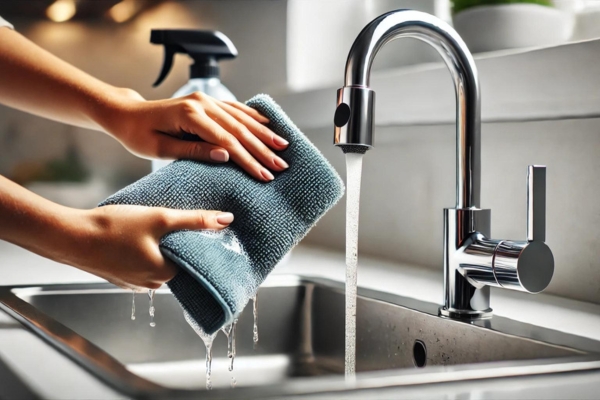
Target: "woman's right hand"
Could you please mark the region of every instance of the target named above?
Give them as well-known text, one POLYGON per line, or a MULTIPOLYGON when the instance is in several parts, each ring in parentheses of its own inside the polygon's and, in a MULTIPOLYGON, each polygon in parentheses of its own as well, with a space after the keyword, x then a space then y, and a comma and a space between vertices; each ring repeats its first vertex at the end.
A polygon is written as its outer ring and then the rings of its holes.
POLYGON ((87 223, 79 231, 80 239, 73 241, 73 258, 68 262, 81 269, 96 275, 124 288, 157 288, 174 277, 178 268, 160 252, 158 245, 161 238, 169 232, 186 229, 193 230, 220 230, 228 226, 233 220, 233 214, 218 211, 196 210, 178 210, 165 208, 124 205, 111 205, 85 211, 87 223))

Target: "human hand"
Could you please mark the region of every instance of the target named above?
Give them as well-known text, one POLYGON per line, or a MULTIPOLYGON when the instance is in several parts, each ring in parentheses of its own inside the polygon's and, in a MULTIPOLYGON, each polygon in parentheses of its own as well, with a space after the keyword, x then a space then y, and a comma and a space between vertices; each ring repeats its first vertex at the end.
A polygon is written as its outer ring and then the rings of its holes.
POLYGON ((169 232, 186 229, 193 230, 220 230, 228 226, 233 220, 233 215, 227 212, 200 210, 179 210, 164 208, 127 205, 111 205, 88 210, 78 210, 53 203, 0 176, 0 238, 58 262, 73 266, 96 275, 122 287, 129 288, 157 288, 174 277, 178 268, 161 254, 159 247, 159 240, 169 232))
POLYGON ((201 161, 222 163, 231 159, 256 179, 267 182, 275 179, 269 170, 278 172, 288 168, 288 164, 272 151, 284 150, 289 143, 265 126, 270 121, 255 110, 241 103, 220 101, 199 92, 180 98, 152 101, 146 101, 136 92, 125 89, 119 89, 116 99, 100 118, 100 124, 132 153, 145 158, 176 159, 189 159, 201 161), (199 142, 180 140, 185 133, 196 135, 203 140, 199 142))
POLYGON ((174 99, 147 101, 135 91, 110 85, 91 76, 45 51, 15 31, 8 29, 0 29, 0 103, 47 118, 85 128, 105 131, 117 139, 132 153, 147 158, 188 159, 212 162, 225 162, 231 159, 257 180, 268 181, 273 179, 272 171, 283 171, 287 166, 286 162, 273 153, 287 148, 287 142, 263 125, 269 121, 256 111, 240 103, 219 101, 207 95, 197 92, 188 96, 174 99), (179 141, 184 133, 196 135, 205 142, 179 141))
POLYGON ((158 245, 161 237, 170 232, 184 229, 197 230, 220 230, 228 226, 233 220, 233 214, 216 211, 196 210, 177 210, 165 208, 124 205, 112 205, 84 211, 86 224, 79 223, 76 240, 71 242, 73 247, 70 251, 69 263, 81 269, 94 274, 121 287, 130 289, 145 288, 156 289, 173 278, 179 269, 160 252, 158 245))

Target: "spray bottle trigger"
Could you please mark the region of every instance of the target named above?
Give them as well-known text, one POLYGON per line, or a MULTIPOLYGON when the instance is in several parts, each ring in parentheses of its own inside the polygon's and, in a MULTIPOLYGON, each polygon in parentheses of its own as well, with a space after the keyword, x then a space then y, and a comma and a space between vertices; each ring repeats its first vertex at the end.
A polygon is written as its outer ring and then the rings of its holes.
POLYGON ((173 63, 173 59, 176 52, 172 46, 166 45, 165 44, 164 60, 162 68, 158 78, 154 83, 152 87, 156 87, 160 85, 169 73, 172 67, 173 63))

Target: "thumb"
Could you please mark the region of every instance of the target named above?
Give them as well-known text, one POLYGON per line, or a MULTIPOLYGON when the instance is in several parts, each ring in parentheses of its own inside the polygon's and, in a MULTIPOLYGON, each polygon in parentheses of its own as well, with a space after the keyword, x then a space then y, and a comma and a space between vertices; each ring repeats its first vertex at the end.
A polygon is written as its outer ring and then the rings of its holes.
POLYGON ((173 231, 186 229, 191 230, 220 230, 226 228, 234 220, 233 213, 209 210, 181 210, 165 209, 165 215, 163 220, 168 222, 165 224, 161 224, 161 235, 173 231))

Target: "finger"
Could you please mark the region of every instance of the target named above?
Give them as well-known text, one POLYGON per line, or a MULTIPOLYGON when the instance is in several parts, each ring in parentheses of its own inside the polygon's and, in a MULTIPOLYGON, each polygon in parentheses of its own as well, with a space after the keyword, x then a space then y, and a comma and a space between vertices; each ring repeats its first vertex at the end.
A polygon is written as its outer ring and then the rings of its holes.
POLYGON ((289 167, 287 163, 278 156, 254 135, 250 131, 245 125, 239 122, 230 114, 216 105, 206 107, 205 112, 226 130, 236 137, 246 150, 260 162, 265 166, 276 171, 281 171, 289 167))
POLYGON ((170 136, 158 134, 158 145, 157 156, 162 159, 186 159, 217 163, 223 163, 229 161, 229 152, 223 148, 210 143, 204 142, 186 141, 174 138, 170 136))
POLYGON ((222 101, 216 101, 215 103, 221 108, 232 116, 239 122, 243 124, 257 137, 265 144, 277 150, 283 150, 289 145, 288 141, 277 135, 267 127, 248 115, 248 114, 222 101))
POLYGON ((244 147, 237 138, 227 131, 220 125, 209 117, 197 115, 194 115, 189 118, 193 126, 186 130, 196 134, 206 141, 225 148, 228 152, 231 160, 237 164, 256 179, 265 182, 273 181, 274 177, 271 172, 260 164, 244 147))
POLYGON ((265 124, 271 122, 268 118, 261 114, 256 110, 242 103, 235 101, 223 101, 224 103, 229 105, 243 112, 259 122, 265 124))
POLYGON ((163 214, 158 228, 167 232, 186 229, 191 230, 220 230, 230 225, 233 221, 234 217, 232 213, 219 211, 207 210, 185 210, 161 209, 163 214))

